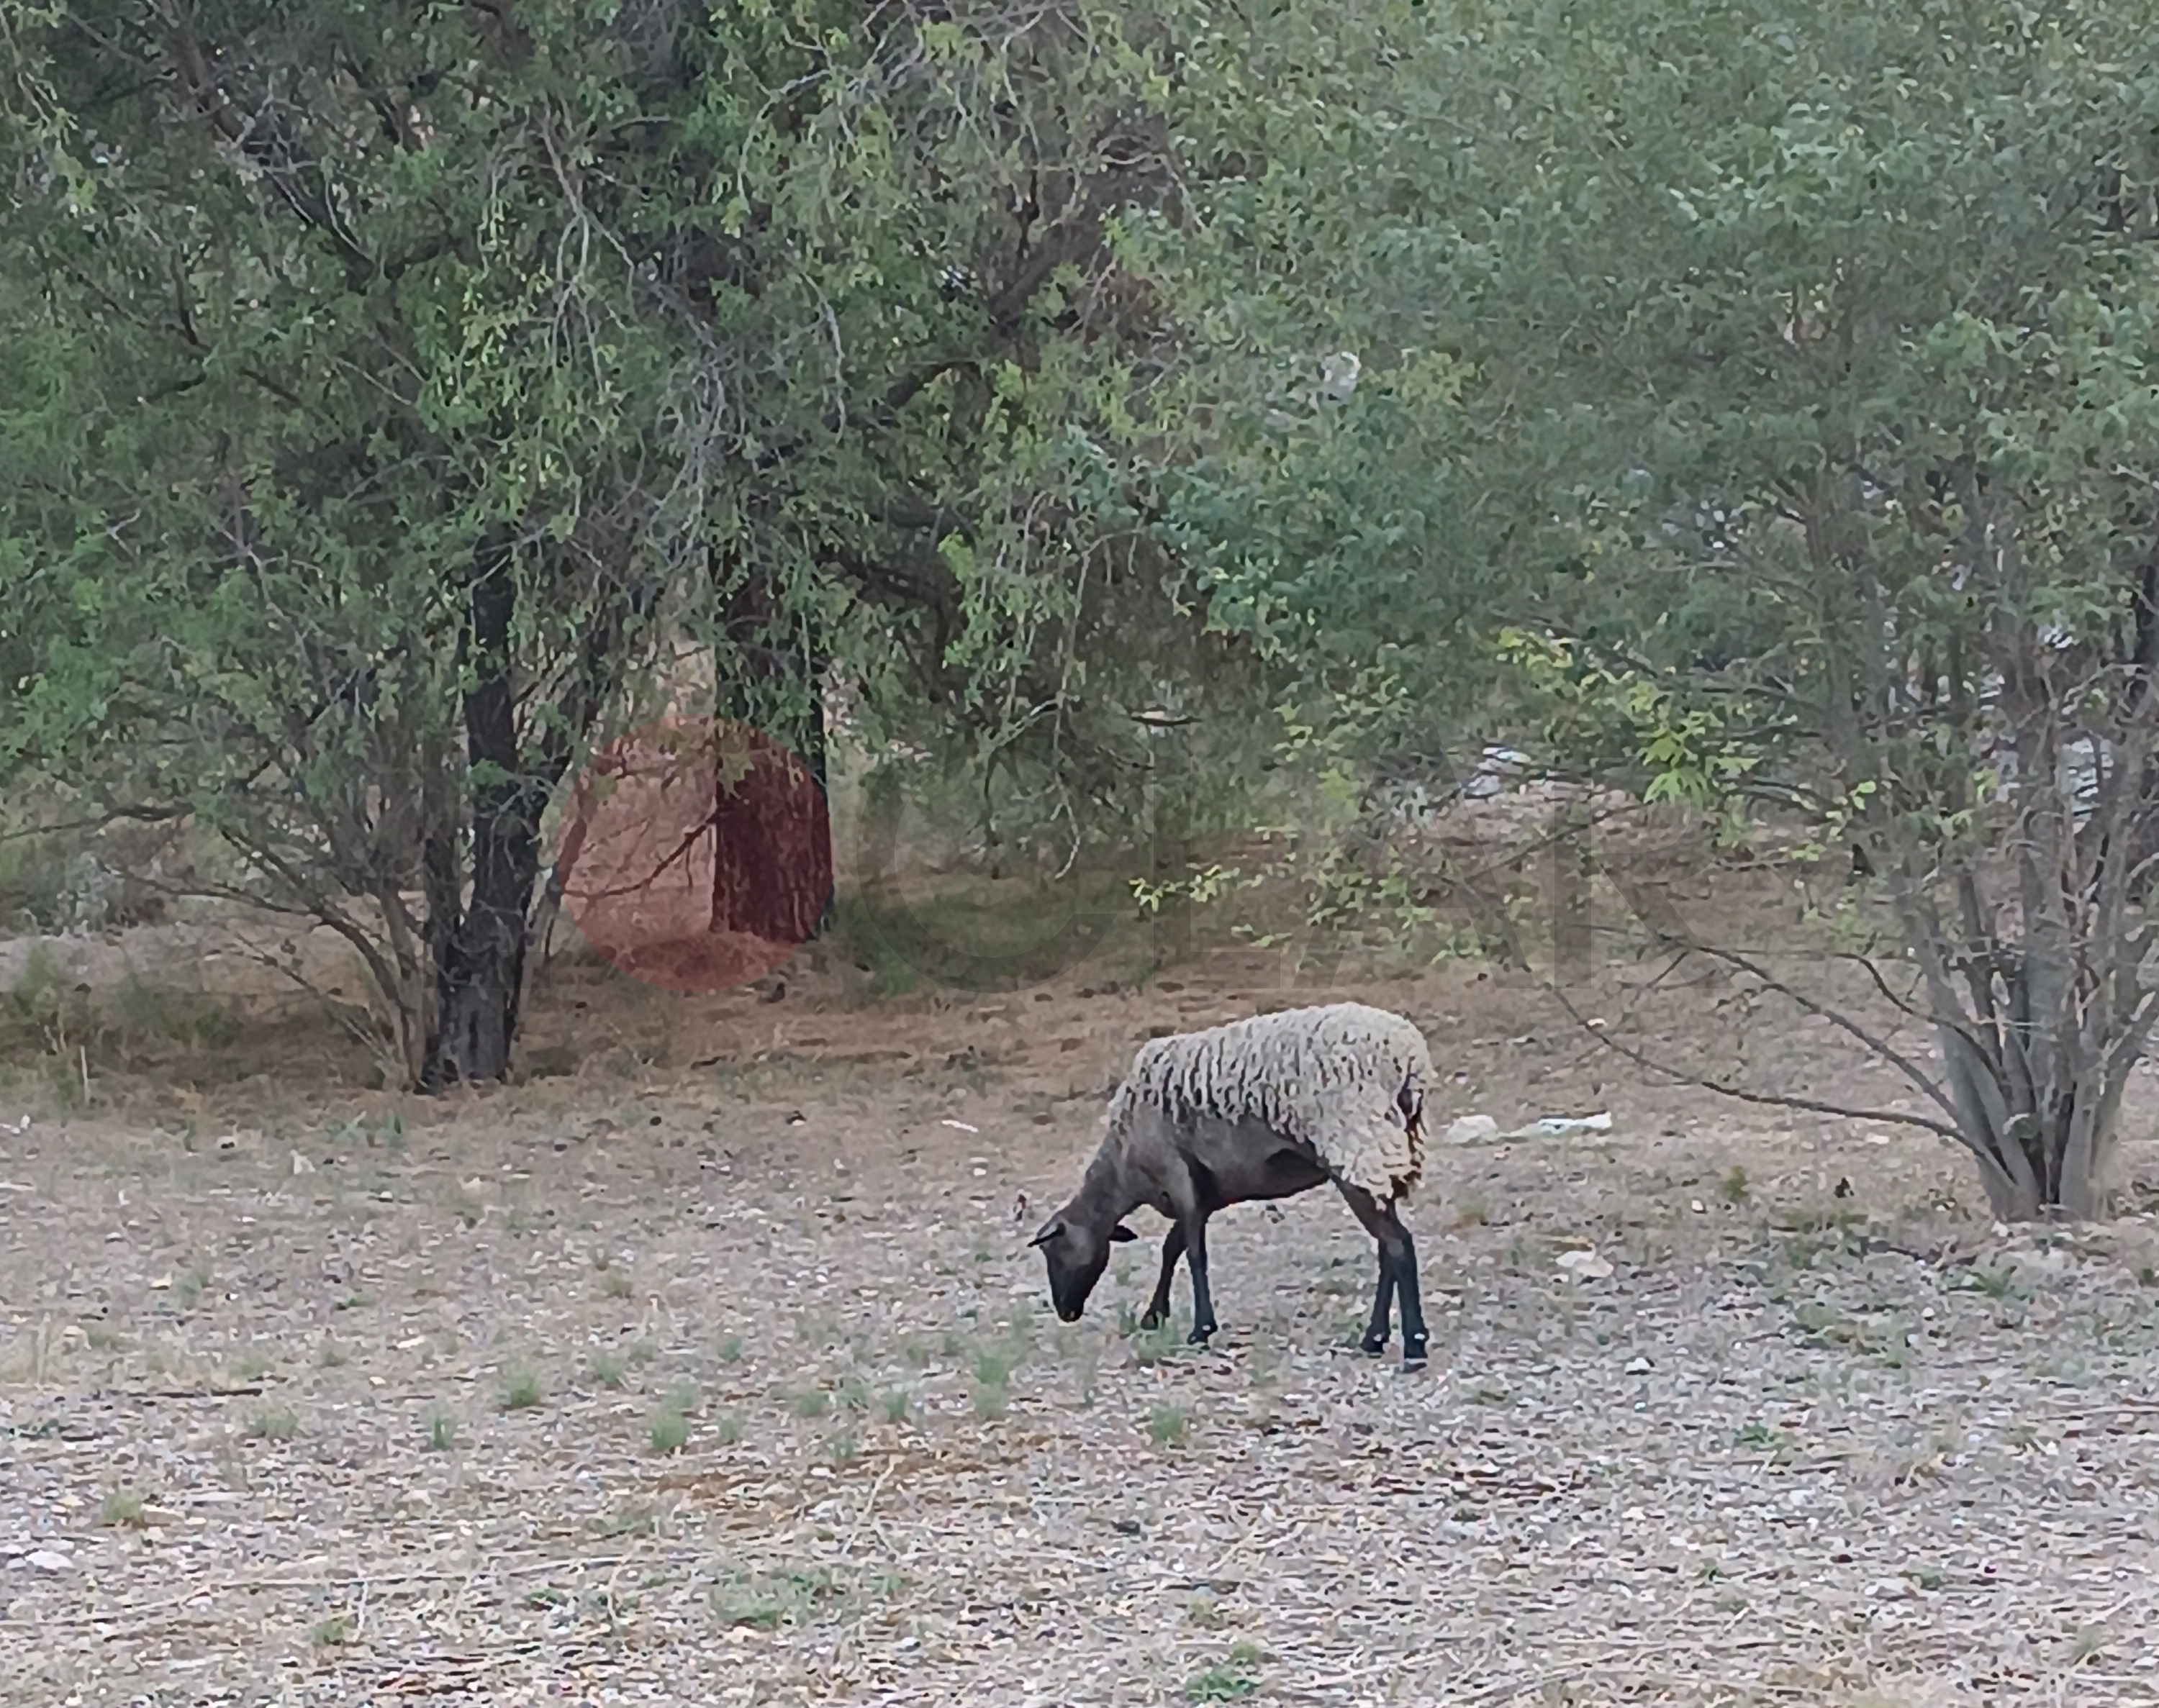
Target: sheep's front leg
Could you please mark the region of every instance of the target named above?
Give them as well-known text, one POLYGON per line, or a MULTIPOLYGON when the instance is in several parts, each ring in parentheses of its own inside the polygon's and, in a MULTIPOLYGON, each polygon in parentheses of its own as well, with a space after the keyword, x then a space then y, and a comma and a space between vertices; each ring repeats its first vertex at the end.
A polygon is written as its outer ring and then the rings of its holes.
POLYGON ((1218 1329, 1211 1302, 1204 1238, 1205 1218, 1204 1214, 1192 1217, 1184 1226, 1188 1261, 1193 1295, 1193 1326, 1188 1338, 1190 1343, 1204 1344, 1218 1329))
POLYGON ((1339 1190, 1360 1223, 1374 1238, 1379 1248, 1380 1277, 1373 1318, 1367 1330, 1364 1345, 1371 1353, 1385 1348, 1390 1291, 1399 1297, 1403 1337, 1403 1369, 1411 1370, 1423 1368, 1427 1360, 1427 1330, 1421 1310, 1414 1245, 1392 1202, 1382 1208, 1368 1192, 1344 1182, 1338 1182, 1339 1190))
POLYGON ((1171 1290, 1176 1264, 1186 1250, 1187 1235, 1183 1223, 1173 1224, 1164 1240, 1159 1280, 1152 1299, 1140 1321, 1141 1328, 1151 1331, 1160 1327, 1171 1314, 1171 1290))

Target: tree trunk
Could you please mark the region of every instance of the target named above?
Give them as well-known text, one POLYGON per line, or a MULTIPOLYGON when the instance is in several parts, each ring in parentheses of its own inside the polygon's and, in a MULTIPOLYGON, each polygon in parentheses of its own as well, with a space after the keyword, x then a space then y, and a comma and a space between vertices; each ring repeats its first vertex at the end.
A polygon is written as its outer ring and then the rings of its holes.
POLYGON ((793 949, 828 928, 832 913, 835 866, 827 798, 827 758, 822 681, 824 661, 805 647, 790 645, 789 622, 776 611, 769 589, 752 572, 727 600, 727 628, 745 639, 739 667, 769 683, 794 685, 807 691, 809 713, 795 735, 795 753, 761 735, 753 738, 753 769, 729 789, 726 755, 717 756, 722 769, 713 817, 715 842, 711 930, 743 933, 793 949))
POLYGON ((722 779, 716 797, 712 820, 715 846, 712 930, 748 934, 772 943, 796 946, 810 939, 828 915, 834 885, 830 818, 824 789, 812 769, 779 745, 759 739, 753 742, 749 770, 730 788, 722 779))
POLYGON ((836 898, 835 860, 830 815, 829 747, 822 685, 824 661, 814 660, 812 669, 812 712, 805 727, 801 756, 817 789, 817 815, 823 828, 815 834, 815 859, 822 877, 824 898, 805 941, 827 934, 833 923, 836 898))
MULTIPOLYGON (((2058 1217, 2083 1221, 2105 1214, 2108 1193, 2107 1176, 2115 1148, 2124 1076, 2094 1058, 2063 1070, 2072 1093, 2028 1110, 2014 1110, 1996 1098, 1982 1103, 1970 1095, 1953 1058, 1951 1079, 1960 1136, 1978 1162, 1990 1208, 1998 1220, 2014 1223, 2058 1217)), ((1962 1022, 1937 1029, 1945 1053, 1970 1051, 1970 1033, 1962 1022)))
POLYGON ((476 551, 469 593, 468 652, 476 678, 464 701, 469 796, 472 817, 472 895, 451 926, 430 919, 437 959, 437 1001, 423 1089, 437 1091, 458 1082, 494 1082, 506 1077, 520 1002, 528 914, 539 868, 539 825, 546 789, 520 769, 510 642, 517 594, 507 536, 498 531, 476 551))

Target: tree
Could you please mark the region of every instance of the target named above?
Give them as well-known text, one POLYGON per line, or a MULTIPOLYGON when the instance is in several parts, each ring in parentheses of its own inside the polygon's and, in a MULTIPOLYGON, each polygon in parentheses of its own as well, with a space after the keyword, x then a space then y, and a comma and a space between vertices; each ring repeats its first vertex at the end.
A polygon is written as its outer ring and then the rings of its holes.
POLYGON ((835 671, 854 685, 871 732, 940 727, 1045 823, 1126 785, 1144 743, 1127 712, 1192 631, 1136 528, 1125 479, 1151 328, 1102 246, 1111 210, 1168 182, 1110 13, 925 14, 806 0, 764 13, 697 13, 666 0, 535 15, 493 8, 10 4, 4 43, 8 118, 26 163, 3 214, 11 343, 0 515, 13 676, 8 758, 84 787, 117 812, 194 815, 246 858, 233 894, 330 924, 364 957, 384 1000, 399 1071, 423 1086, 499 1077, 507 1069, 542 865, 545 805, 597 740, 638 717, 674 639, 709 650, 721 704, 822 764, 821 692, 835 671))
POLYGON ((598 71, 556 70, 566 48, 474 13, 325 13, 119 7, 53 8, 9 34, 45 91, 42 154, 8 211, 44 346, 64 353, 65 408, 8 447, 23 472, 8 518, 31 588, 60 579, 104 626, 104 648, 45 646, 20 738, 23 756, 91 779, 124 810, 191 811, 246 857, 246 898, 323 920, 354 944, 387 1002, 396 1058, 418 1084, 500 1076, 516 1025, 526 926, 546 800, 623 682, 660 600, 696 546, 669 481, 683 467, 651 406, 681 386, 667 339, 639 334, 635 261, 601 241, 579 190, 578 148, 607 116, 598 71))
MULTIPOLYGON (((1223 26, 1193 60, 1223 147, 1254 163, 1199 211, 1215 238, 1187 273, 1237 277, 1279 347, 1328 317, 1372 377, 1443 358, 1460 381, 1437 479, 1468 496, 1448 552, 1483 652, 1519 666, 1508 701, 1520 717, 1563 695, 1577 758, 1617 760, 1650 794, 1770 799, 1857 841, 1907 953, 1882 960, 1883 990, 1935 1029, 1943 1068, 1890 1052, 1928 1101, 1913 1120, 1965 1146, 2002 1216, 2098 1209, 2125 1084, 2159 1016, 2146 899, 2159 831, 2151 675, 2159 647, 2150 329, 2156 319, 2152 18, 2103 0, 2040 15, 1979 0, 1788 9, 1628 0, 1558 13, 1406 4, 1277 9, 1252 34, 1223 26)), ((1447 574, 1375 554, 1380 586, 1355 593, 1429 611, 1447 574)), ((1321 625, 1345 592, 1266 563, 1247 604, 1316 593, 1321 625)), ((1416 489, 1406 466, 1387 478, 1400 502, 1416 489)))

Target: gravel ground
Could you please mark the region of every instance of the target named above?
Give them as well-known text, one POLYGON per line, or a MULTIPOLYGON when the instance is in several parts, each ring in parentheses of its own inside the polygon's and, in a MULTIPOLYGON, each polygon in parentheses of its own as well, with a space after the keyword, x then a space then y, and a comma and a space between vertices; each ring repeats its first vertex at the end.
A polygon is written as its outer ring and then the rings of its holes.
MULTIPOLYGON (((443 1107, 371 1093, 297 1100, 259 1082, 175 1107, 156 1093, 0 1137, 0 1700, 28 1704, 365 1703, 1355 1704, 2159 1703, 2159 1357, 2151 1216, 2079 1233, 2005 1233, 1974 1212, 1970 1173, 1935 1141, 1636 1085, 1620 1066, 1460 970, 1357 994, 1416 1013, 1462 1072, 1442 1115, 1614 1112, 1609 1134, 1451 1147, 1415 1207, 1434 1363, 1415 1376, 1354 1350, 1374 1259, 1346 1209, 1328 1193, 1228 1213, 1210 1240, 1223 1333, 1207 1352, 1184 1346, 1185 1283, 1169 1330, 1133 1330, 1156 1261, 1151 1213, 1079 1326, 1055 1322, 1026 1235, 1078 1176, 1100 1089, 1148 1025, 1250 1012, 1249 966, 1142 991, 825 1012, 813 991, 717 1008, 661 1049, 443 1107)), ((1794 1060, 1833 1046, 1794 1030, 1794 1060)))

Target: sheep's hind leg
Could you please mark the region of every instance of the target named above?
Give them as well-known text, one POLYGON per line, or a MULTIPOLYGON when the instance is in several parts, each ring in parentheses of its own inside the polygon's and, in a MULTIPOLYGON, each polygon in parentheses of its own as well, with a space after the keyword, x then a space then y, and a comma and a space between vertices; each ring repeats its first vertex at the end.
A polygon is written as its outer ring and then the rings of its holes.
POLYGON ((1384 1248, 1377 1249, 1377 1279, 1371 1316, 1361 1343, 1361 1349, 1369 1355, 1377 1356, 1384 1353, 1389 1338, 1390 1319, 1395 1290, 1394 1272, 1384 1248))
POLYGON ((1157 1288, 1139 1323, 1142 1328, 1151 1331, 1160 1327, 1171 1314, 1171 1292, 1175 1265, 1186 1250, 1187 1236, 1183 1224, 1173 1224, 1164 1240, 1160 1275, 1157 1288))
POLYGON ((1363 1343, 1365 1350, 1375 1354, 1385 1348, 1392 1294, 1399 1297, 1403 1338, 1403 1369, 1419 1369, 1427 1363, 1427 1330, 1421 1308, 1413 1241, 1391 1203, 1383 1207, 1364 1189, 1338 1180, 1337 1185, 1358 1220, 1375 1239, 1379 1249, 1380 1277, 1373 1315, 1363 1343))

